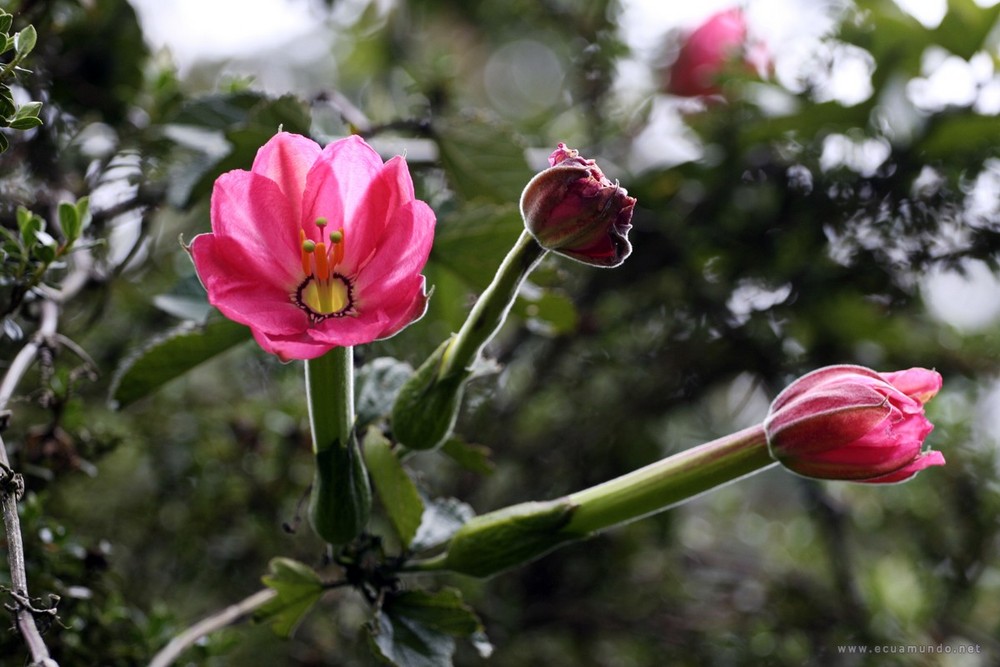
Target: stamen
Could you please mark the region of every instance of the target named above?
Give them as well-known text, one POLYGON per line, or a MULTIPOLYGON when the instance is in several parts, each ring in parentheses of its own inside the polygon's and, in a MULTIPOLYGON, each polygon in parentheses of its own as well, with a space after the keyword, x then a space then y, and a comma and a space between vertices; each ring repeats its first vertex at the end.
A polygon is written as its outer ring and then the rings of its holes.
POLYGON ((309 258, 309 254, 313 248, 307 248, 307 244, 311 244, 314 242, 306 240, 305 231, 300 229, 301 258, 301 262, 304 274, 307 276, 311 274, 311 268, 309 258))
POLYGON ((344 255, 345 245, 344 241, 345 235, 343 228, 330 234, 330 239, 333 244, 333 255, 331 259, 331 266, 335 267, 339 265, 343 259, 344 255))
POLYGON ((315 244, 315 250, 314 255, 316 266, 316 278, 321 281, 325 281, 329 279, 330 275, 330 267, 327 254, 326 244, 322 242, 315 244))
POLYGON ((327 218, 323 217, 316 218, 315 225, 318 227, 322 230, 328 223, 327 218))

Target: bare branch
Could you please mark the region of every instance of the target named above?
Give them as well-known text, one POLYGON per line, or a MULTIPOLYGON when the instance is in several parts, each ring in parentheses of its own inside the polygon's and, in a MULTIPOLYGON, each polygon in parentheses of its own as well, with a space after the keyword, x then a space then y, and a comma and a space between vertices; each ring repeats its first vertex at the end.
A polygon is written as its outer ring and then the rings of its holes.
MULTIPOLYGON (((6 446, 0 436, 0 509, 7 539, 7 556, 11 575, 13 607, 17 626, 28 648, 33 666, 58 667, 58 663, 52 659, 35 621, 35 614, 55 614, 55 609, 36 609, 31 603, 28 589, 22 536, 17 505, 23 491, 23 479, 11 469, 6 446)), ((0 384, 0 414, 3 414, 18 385, 43 348, 56 343, 60 303, 71 297, 85 285, 89 268, 89 256, 82 257, 75 270, 66 277, 61 290, 49 293, 41 303, 41 320, 39 328, 13 359, 0 384)))
POLYGON ((162 650, 155 655, 148 667, 169 667, 184 651, 192 646, 200 639, 214 632, 241 621, 249 617, 252 613, 276 596, 278 592, 270 588, 265 588, 251 595, 238 603, 231 605, 200 621, 172 639, 162 650))

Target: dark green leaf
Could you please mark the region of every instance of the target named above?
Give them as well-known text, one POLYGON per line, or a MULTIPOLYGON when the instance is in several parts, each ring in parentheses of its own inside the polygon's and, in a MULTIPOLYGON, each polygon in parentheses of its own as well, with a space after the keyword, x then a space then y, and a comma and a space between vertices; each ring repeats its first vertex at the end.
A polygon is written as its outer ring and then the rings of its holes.
POLYGON ((0 117, 6 119, 12 117, 16 112, 17 107, 13 99, 12 92, 8 86, 0 84, 0 117))
POLYGON ((18 56, 22 58, 32 51, 36 43, 37 37, 36 31, 33 26, 29 25, 15 35, 15 49, 18 56))
POLYGON ((491 450, 486 446, 467 443, 457 436, 447 440, 441 448, 442 453, 450 457, 465 469, 482 474, 490 474, 495 470, 495 465, 491 459, 491 450))
POLYGON ((413 482, 392 449, 389 441, 377 427, 370 427, 365 436, 363 446, 364 455, 374 487, 391 522, 405 547, 409 547, 419 528, 424 511, 423 502, 413 482))
POLYGON ((123 407, 151 393, 167 382, 178 377, 207 360, 250 338, 250 332, 247 327, 227 320, 220 319, 202 326, 186 323, 144 347, 120 366, 112 383, 111 400, 117 407, 123 407))
POLYGON ((264 584, 277 592, 276 596, 256 611, 253 619, 258 622, 270 623, 277 635, 289 638, 306 614, 324 593, 325 588, 319 576, 309 567, 299 562, 285 558, 273 558, 269 564, 269 573, 261 578, 264 584))
POLYGON ((368 362, 358 370, 356 377, 356 410, 358 427, 363 427, 383 417, 391 411, 393 403, 400 388, 413 373, 413 369, 409 364, 390 357, 379 357, 368 362))
POLYGON ((9 147, 9 142, 4 135, 0 132, 0 153, 6 151, 9 147))
POLYGON ((473 610, 465 604, 459 592, 451 588, 434 593, 419 591, 407 591, 387 596, 380 613, 368 627, 371 644, 377 655, 383 659, 400 667, 450 667, 455 645, 453 637, 468 637, 484 658, 492 652, 492 648, 485 636, 480 620, 473 610))
POLYGON ((519 201, 521 191, 533 175, 525 159, 523 146, 510 128, 504 125, 477 117, 464 117, 460 119, 452 119, 435 127, 435 137, 439 150, 439 158, 454 189, 466 201, 481 199, 497 203, 507 203, 519 201))
POLYGON ((482 625, 476 613, 463 601, 461 593, 455 589, 447 588, 434 593, 417 590, 411 590, 387 597, 383 606, 383 611, 395 617, 405 617, 419 622, 424 627, 456 637, 466 637, 482 630, 482 625))
POLYGON ((8 33, 12 25, 13 16, 10 14, 0 9, 0 33, 4 34, 8 33))
POLYGON ((430 629, 411 619, 403 618, 395 618, 386 613, 381 613, 366 626, 369 644, 374 654, 384 662, 399 667, 451 667, 455 644, 454 638, 446 634, 430 629))

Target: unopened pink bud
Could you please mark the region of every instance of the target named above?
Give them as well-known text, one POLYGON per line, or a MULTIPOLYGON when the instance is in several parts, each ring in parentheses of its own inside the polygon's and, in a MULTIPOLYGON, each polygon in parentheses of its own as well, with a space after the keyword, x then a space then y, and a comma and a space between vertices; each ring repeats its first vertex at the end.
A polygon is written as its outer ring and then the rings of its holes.
POLYGON ((907 480, 924 468, 945 463, 943 455, 935 451, 923 451, 923 442, 934 427, 924 414, 924 403, 936 394, 942 383, 940 375, 934 371, 920 368, 881 374, 863 367, 843 365, 823 368, 808 374, 794 382, 775 398, 764 424, 769 448, 773 457, 794 472, 808 477, 876 483, 891 483, 907 480))
POLYGON ((525 187, 520 202, 521 212, 528 230, 542 247, 589 265, 608 268, 620 265, 632 251, 628 238, 635 199, 627 195, 627 191, 607 178, 593 160, 580 157, 578 152, 561 143, 549 158, 550 167, 537 174, 525 187))

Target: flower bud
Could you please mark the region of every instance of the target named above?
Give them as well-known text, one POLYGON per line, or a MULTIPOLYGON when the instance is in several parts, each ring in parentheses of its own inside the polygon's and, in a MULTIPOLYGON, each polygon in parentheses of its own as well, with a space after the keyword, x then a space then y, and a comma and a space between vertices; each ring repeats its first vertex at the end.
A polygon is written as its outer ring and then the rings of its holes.
POLYGON ((580 157, 578 152, 561 143, 549 157, 550 167, 537 174, 525 187, 520 203, 521 212, 528 230, 542 247, 589 265, 608 268, 620 265, 632 251, 628 239, 635 198, 628 196, 626 190, 606 177, 593 160, 580 157))
POLYGON ((392 411, 392 426, 394 438, 409 449, 426 450, 438 447, 449 437, 458 415, 466 381, 471 374, 464 366, 442 376, 441 372, 444 362, 444 357, 452 341, 448 339, 423 363, 402 387, 394 403, 392 411))
POLYGON ((918 368, 883 374, 858 366, 841 365, 822 368, 800 378, 779 394, 772 404, 764 425, 771 455, 788 469, 807 477, 875 483, 891 483, 907 480, 926 467, 945 464, 941 452, 923 450, 923 442, 934 426, 924 415, 924 404, 938 392, 942 383, 941 376, 934 371, 918 368))
POLYGON ((676 60, 670 68, 666 89, 668 93, 683 97, 695 97, 719 94, 718 79, 731 65, 740 61, 761 74, 770 68, 770 57, 762 43, 747 44, 747 25, 742 9, 732 8, 715 14, 687 36, 681 47, 676 60))

